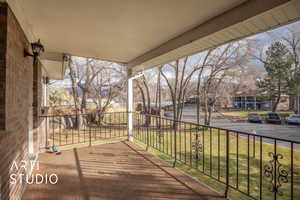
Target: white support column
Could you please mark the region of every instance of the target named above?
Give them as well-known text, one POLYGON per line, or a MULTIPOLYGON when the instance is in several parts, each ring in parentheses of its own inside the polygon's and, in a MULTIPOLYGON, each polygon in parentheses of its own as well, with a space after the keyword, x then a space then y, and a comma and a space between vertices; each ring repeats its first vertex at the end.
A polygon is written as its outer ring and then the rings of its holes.
POLYGON ((128 134, 128 139, 129 141, 133 141, 133 80, 131 72, 131 70, 128 70, 127 75, 127 114, 128 112, 127 116, 128 134))

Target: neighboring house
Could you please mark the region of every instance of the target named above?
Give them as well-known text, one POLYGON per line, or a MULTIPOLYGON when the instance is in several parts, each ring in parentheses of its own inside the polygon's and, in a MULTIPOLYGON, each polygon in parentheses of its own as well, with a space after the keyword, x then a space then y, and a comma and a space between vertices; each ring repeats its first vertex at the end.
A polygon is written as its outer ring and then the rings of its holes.
MULTIPOLYGON (((245 93, 240 93, 233 97, 232 96, 232 100, 233 108, 235 108, 243 110, 268 110, 272 109, 273 101, 269 100, 267 100, 265 96, 266 94, 265 92, 251 91, 253 92, 245 93)), ((289 108, 289 96, 287 95, 282 95, 280 103, 278 105, 278 110, 288 110, 289 108)))
POLYGON ((292 110, 296 112, 296 113, 300 113, 300 96, 290 96, 289 99, 290 104, 289 105, 289 110, 292 110))

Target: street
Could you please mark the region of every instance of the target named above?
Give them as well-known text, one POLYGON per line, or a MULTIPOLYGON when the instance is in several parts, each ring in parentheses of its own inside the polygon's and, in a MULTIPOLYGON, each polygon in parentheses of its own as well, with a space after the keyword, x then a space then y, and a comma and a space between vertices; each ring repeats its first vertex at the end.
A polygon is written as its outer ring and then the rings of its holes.
MULTIPOLYGON (((273 137, 290 140, 295 141, 300 141, 300 125, 291 125, 281 124, 283 125, 275 124, 258 123, 240 122, 233 122, 229 119, 225 119, 221 114, 217 113, 213 113, 212 115, 212 119, 211 126, 212 126, 234 130, 250 133, 254 133, 254 132, 258 135, 273 137)), ((182 121, 192 122, 196 122, 196 106, 192 105, 190 105, 185 107, 183 112, 182 121)), ((172 117, 172 112, 167 112, 169 113, 166 113, 168 117, 172 117)), ((201 112, 201 120, 203 120, 203 112, 202 114, 201 112)), ((203 124, 203 121, 202 122, 201 124, 203 124)))

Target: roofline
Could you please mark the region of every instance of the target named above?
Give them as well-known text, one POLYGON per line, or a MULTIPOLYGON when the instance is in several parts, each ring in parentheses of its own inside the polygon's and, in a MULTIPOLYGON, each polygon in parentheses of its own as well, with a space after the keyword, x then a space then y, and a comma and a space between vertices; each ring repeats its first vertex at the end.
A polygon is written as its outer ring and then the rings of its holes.
MULTIPOLYGON (((239 23, 263 13, 274 8, 284 4, 293 1, 291 0, 248 0, 240 5, 225 12, 209 20, 186 32, 166 42, 159 46, 136 58, 130 61, 127 66, 135 71, 137 71, 133 69, 146 62, 157 57, 188 44, 207 36, 239 23)), ((234 39, 240 39, 239 37, 234 39)), ((145 66, 146 68, 150 66, 145 66)))

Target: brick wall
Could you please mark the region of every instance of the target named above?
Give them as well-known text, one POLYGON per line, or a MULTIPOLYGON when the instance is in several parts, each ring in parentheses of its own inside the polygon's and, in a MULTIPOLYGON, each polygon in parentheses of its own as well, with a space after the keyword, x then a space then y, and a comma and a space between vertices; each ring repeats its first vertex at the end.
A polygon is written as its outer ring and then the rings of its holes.
POLYGON ((32 102, 33 110, 33 135, 34 147, 34 151, 37 152, 39 151, 39 134, 43 129, 41 130, 40 128, 42 124, 42 121, 40 117, 41 113, 41 108, 43 100, 42 98, 43 94, 43 90, 42 85, 43 84, 42 79, 42 65, 40 61, 37 62, 38 66, 33 69, 33 104, 32 102))
POLYGON ((30 129, 33 129, 34 136, 34 140, 38 140, 38 136, 37 131, 34 131, 39 125, 38 117, 41 91, 39 91, 40 85, 41 69, 41 64, 36 68, 33 67, 33 62, 31 57, 24 57, 23 52, 24 48, 29 48, 30 45, 23 31, 17 21, 14 15, 6 3, 0 3, 0 63, 0 130, 4 130, 0 137, 0 153, 1 163, 0 161, 1 200, 11 199, 14 200, 20 199, 25 184, 9 184, 9 175, 12 173, 28 173, 21 168, 10 170, 13 162, 19 165, 21 161, 29 161, 28 148, 28 134, 30 129))
POLYGON ((6 53, 6 42, 7 22, 7 11, 6 7, 2 5, 2 7, 0 4, 0 130, 4 130, 5 128, 5 94, 4 90, 6 77, 5 72, 6 61, 5 57, 6 53))

